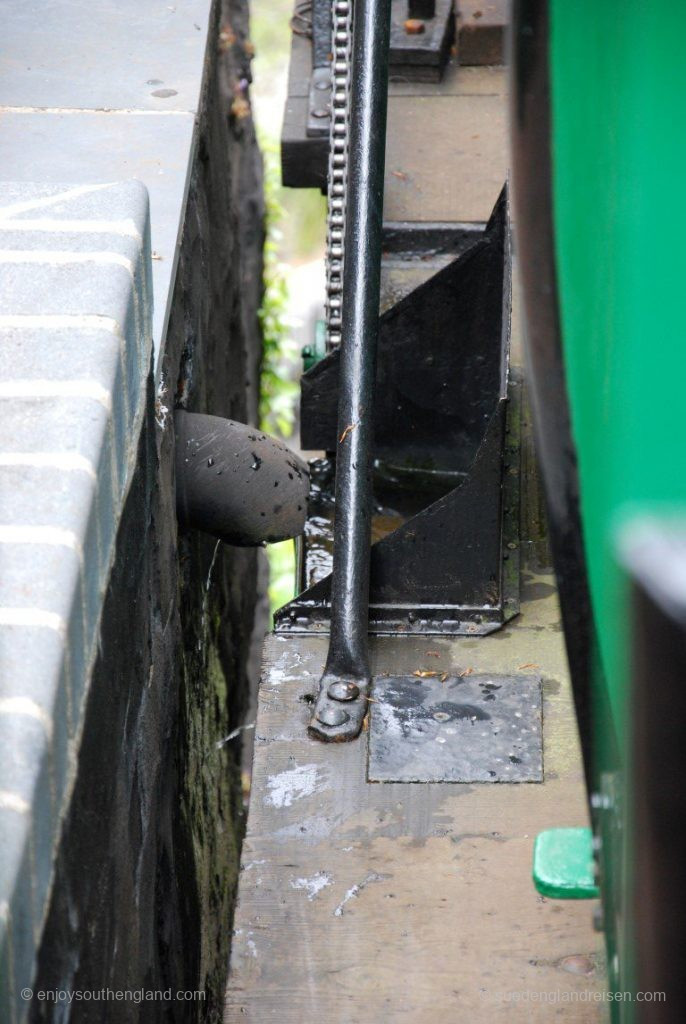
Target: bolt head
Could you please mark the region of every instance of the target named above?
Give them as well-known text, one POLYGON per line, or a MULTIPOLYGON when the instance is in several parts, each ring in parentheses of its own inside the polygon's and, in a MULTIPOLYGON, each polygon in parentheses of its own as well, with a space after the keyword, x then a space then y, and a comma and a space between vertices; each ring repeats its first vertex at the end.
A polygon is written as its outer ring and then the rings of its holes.
POLYGON ((324 707, 321 711, 317 712, 316 717, 317 721, 323 725, 333 727, 345 724, 350 718, 349 714, 341 708, 333 707, 324 707))
POLYGON ((352 682, 342 682, 338 681, 333 683, 328 687, 327 694, 330 698, 339 701, 348 701, 356 699, 360 693, 359 686, 352 682))

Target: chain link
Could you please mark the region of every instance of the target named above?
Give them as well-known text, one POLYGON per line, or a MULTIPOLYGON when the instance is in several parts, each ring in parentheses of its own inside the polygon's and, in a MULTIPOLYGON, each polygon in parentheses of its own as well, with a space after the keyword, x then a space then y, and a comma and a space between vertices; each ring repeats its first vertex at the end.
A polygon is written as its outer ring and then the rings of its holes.
POLYGON ((327 202, 326 289, 326 321, 327 327, 326 346, 329 351, 341 343, 346 188, 347 181, 350 77, 352 41, 352 0, 333 0, 332 23, 332 70, 331 121, 327 202))

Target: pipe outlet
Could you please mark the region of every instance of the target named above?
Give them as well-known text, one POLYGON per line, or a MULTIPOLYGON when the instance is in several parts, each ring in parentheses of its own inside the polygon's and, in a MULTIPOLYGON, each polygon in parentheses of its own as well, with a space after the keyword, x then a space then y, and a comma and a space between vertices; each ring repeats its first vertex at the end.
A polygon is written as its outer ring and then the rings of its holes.
POLYGON ((175 414, 177 515, 181 527, 198 529, 233 545, 254 546, 281 541, 301 534, 304 529, 309 489, 309 476, 306 464, 284 444, 255 428, 223 418, 178 410, 175 414))

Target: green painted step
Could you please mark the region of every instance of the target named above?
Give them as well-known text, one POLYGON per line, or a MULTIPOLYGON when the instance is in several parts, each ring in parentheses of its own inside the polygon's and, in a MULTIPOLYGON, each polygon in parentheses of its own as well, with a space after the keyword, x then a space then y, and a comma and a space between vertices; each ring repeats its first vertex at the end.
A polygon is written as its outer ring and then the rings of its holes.
POLYGON ((575 827, 550 829, 542 832, 536 838, 533 857, 533 881, 538 892, 547 897, 559 899, 588 899, 598 897, 599 892, 594 880, 593 863, 592 834, 590 828, 575 827))

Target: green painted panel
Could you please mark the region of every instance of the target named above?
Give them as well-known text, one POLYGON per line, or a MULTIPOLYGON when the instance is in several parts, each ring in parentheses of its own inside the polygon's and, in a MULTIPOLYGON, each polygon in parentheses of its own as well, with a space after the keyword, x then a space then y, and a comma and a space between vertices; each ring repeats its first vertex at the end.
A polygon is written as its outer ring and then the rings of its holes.
POLYGON ((625 691, 623 652, 627 640, 620 578, 613 552, 613 527, 630 502, 675 501, 686 497, 682 430, 686 342, 685 275, 686 207, 682 197, 686 166, 686 133, 684 129, 686 4, 670 0, 611 0, 590 6, 580 0, 552 0, 551 53, 555 231, 564 343, 575 437, 579 453, 583 514, 591 586, 612 710, 621 726, 625 691))
MULTIPOLYGON (((683 41, 686 35, 686 4, 672 0, 614 0, 592 5, 577 0, 550 0, 551 26, 550 52, 554 220, 563 341, 574 437, 578 451, 584 536, 601 660, 596 679, 596 787, 600 809, 596 818, 602 841, 603 896, 612 987, 631 987, 633 945, 626 896, 631 879, 631 837, 626 834, 626 762, 629 635, 625 583, 615 557, 614 541, 617 526, 638 503, 671 504, 686 501, 682 414, 686 360, 686 209, 681 192, 686 169, 686 131, 683 124, 686 81, 683 41)), ((612 1010, 623 1021, 631 1018, 630 1007, 612 1010)))

